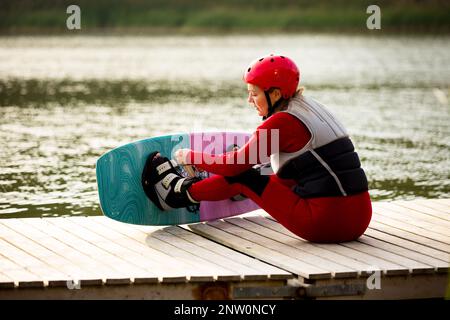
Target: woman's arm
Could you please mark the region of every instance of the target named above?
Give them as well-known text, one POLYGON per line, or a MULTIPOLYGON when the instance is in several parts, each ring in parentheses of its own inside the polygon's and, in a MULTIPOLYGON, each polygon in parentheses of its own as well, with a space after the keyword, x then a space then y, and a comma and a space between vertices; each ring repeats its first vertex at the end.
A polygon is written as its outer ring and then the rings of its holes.
POLYGON ((270 154, 278 152, 294 152, 301 149, 310 139, 310 134, 301 121, 287 113, 281 112, 272 116, 262 123, 252 135, 246 144, 236 151, 233 151, 218 155, 214 155, 190 150, 181 155, 181 161, 187 164, 193 164, 198 168, 216 174, 227 176, 232 176, 237 175, 247 170, 256 164, 270 162, 270 154))

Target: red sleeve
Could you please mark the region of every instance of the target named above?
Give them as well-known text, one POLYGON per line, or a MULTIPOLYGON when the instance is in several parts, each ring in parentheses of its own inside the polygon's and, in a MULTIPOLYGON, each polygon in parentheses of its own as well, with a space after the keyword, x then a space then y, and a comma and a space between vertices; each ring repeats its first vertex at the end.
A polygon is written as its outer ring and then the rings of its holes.
POLYGON ((270 154, 277 152, 294 152, 301 149, 309 140, 311 136, 308 130, 302 122, 295 117, 285 112, 279 112, 270 117, 258 127, 246 144, 236 151, 218 155, 214 155, 190 151, 187 157, 187 161, 199 168, 212 173, 227 176, 234 176, 247 170, 256 164, 270 162, 270 154), (197 162, 201 158, 201 163, 197 162))

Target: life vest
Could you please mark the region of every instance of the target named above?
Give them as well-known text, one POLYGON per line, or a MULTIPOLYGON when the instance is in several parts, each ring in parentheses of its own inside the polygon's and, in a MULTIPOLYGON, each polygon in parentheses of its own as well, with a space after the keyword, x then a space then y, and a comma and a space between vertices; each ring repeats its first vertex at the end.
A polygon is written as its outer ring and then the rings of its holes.
POLYGON ((291 100, 286 110, 282 111, 291 114, 300 120, 310 130, 311 138, 301 150, 291 153, 279 152, 271 155, 271 163, 272 169, 280 178, 296 180, 297 184, 293 190, 303 198, 334 196, 346 196, 369 190, 366 176, 361 166, 359 158, 345 128, 323 105, 311 98, 296 94, 291 100))

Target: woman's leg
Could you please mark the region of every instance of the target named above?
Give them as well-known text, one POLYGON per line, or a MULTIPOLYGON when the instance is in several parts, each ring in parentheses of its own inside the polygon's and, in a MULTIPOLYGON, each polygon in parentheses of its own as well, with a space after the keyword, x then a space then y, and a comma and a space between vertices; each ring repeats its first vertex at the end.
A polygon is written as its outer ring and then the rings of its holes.
POLYGON ((243 194, 252 200, 289 230, 302 237, 307 238, 309 233, 307 229, 311 219, 311 214, 308 203, 297 195, 288 187, 280 182, 280 180, 276 175, 266 176, 256 173, 250 176, 246 176, 242 177, 243 183, 236 181, 241 179, 234 177, 225 177, 218 175, 197 182, 190 186, 189 192, 196 201, 215 201, 227 199, 239 194, 243 194))
POLYGON ((208 200, 213 201, 226 199, 242 193, 251 199, 290 231, 304 239, 315 242, 341 242, 354 240, 361 236, 369 224, 371 216, 371 205, 368 193, 364 193, 346 197, 332 197, 305 199, 300 197, 288 187, 282 183, 276 175, 264 176, 257 174, 248 175, 244 173, 242 177, 225 177, 217 175, 193 184, 188 190, 196 201, 208 200))
POLYGON ((361 236, 367 228, 370 222, 372 214, 371 200, 368 192, 361 193, 344 197, 331 197, 313 198, 308 200, 310 206, 313 213, 313 218, 314 224, 311 225, 311 229, 310 240, 316 242, 343 242, 355 240, 361 236))
POLYGON ((204 179, 191 185, 188 190, 191 196, 197 201, 216 201, 228 199, 239 194, 240 192, 238 184, 230 184, 226 181, 224 177, 219 175, 215 175, 204 179))

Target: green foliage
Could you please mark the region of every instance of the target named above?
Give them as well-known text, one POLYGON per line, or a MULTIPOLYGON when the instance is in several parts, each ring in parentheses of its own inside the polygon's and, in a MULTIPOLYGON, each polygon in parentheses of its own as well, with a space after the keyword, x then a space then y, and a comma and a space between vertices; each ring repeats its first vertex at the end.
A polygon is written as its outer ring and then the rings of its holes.
MULTIPOLYGON (((366 12, 367 6, 374 3, 372 0, 340 0, 330 1, 320 0, 316 1, 298 0, 248 0, 244 1, 236 0, 154 0, 150 1, 140 0, 77 0, 2 0, 0 4, 0 33, 13 33, 22 29, 39 31, 46 30, 65 30, 66 9, 69 4, 79 4, 82 14, 82 31, 105 29, 162 28, 178 31, 206 31, 210 30, 221 31, 277 31, 286 30, 301 31, 305 29, 319 30, 366 30, 365 23, 368 16, 366 12)), ((441 30, 450 31, 450 2, 441 0, 418 1, 410 0, 391 1, 381 0, 375 2, 380 6, 382 15, 382 28, 386 30, 393 29, 441 30)))

